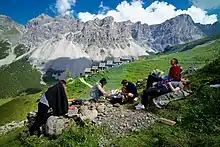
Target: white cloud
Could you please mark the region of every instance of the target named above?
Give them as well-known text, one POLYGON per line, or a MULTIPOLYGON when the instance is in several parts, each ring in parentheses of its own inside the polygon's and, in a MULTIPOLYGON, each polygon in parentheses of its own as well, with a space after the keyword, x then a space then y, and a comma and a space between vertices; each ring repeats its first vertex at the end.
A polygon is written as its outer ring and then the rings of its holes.
POLYGON ((99 9, 99 14, 103 14, 107 12, 109 9, 110 11, 110 8, 106 6, 103 5, 103 1, 102 0, 99 7, 100 11, 99 9))
POLYGON ((68 14, 68 15, 73 13, 73 10, 71 10, 71 7, 75 5, 76 1, 77 0, 57 0, 56 3, 56 8, 59 14, 63 15, 68 14))
POLYGON ((193 3, 192 4, 203 9, 213 9, 220 8, 220 0, 189 0, 193 3))
POLYGON ((216 14, 210 15, 207 14, 207 11, 205 11, 195 6, 193 6, 187 10, 179 11, 177 11, 177 14, 189 14, 191 16, 194 21, 194 22, 204 24, 212 24, 217 21, 217 16, 216 14))
POLYGON ((208 13, 200 8, 195 6, 191 6, 193 7, 186 9, 188 10, 176 10, 176 7, 166 2, 160 2, 156 1, 152 3, 149 7, 144 8, 143 6, 143 2, 140 0, 134 0, 130 3, 126 1, 121 2, 114 10, 109 10, 105 13, 92 14, 88 12, 82 12, 78 13, 78 15, 79 19, 80 19, 85 22, 85 21, 92 20, 96 18, 102 19, 105 17, 110 16, 114 17, 115 21, 119 22, 122 21, 130 20, 133 22, 141 21, 142 23, 146 23, 150 25, 155 24, 159 24, 169 19, 181 14, 189 14, 196 23, 209 24, 211 24, 217 21, 217 15, 213 14, 214 15, 208 15, 208 13))
POLYGON ((54 4, 49 5, 49 8, 46 9, 47 12, 51 12, 55 14, 57 14, 57 12, 56 5, 54 4))

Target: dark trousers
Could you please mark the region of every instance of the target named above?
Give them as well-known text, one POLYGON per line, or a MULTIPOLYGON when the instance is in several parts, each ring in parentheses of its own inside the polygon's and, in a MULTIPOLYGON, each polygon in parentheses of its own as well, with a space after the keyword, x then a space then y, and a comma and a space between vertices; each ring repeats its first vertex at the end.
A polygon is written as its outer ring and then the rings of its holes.
POLYGON ((50 108, 46 105, 40 102, 38 104, 38 110, 35 122, 34 123, 29 129, 30 134, 33 135, 34 132, 37 131, 39 132, 40 127, 44 124, 45 124, 48 118, 48 114, 47 114, 49 109, 50 108))
POLYGON ((149 96, 155 97, 168 93, 169 91, 166 87, 162 87, 160 88, 152 88, 144 90, 143 93, 142 97, 141 102, 143 105, 147 106, 147 105, 149 101, 149 96))
POLYGON ((148 89, 153 86, 153 83, 156 82, 162 81, 162 78, 157 76, 151 75, 149 75, 147 80, 147 84, 146 88, 148 89))

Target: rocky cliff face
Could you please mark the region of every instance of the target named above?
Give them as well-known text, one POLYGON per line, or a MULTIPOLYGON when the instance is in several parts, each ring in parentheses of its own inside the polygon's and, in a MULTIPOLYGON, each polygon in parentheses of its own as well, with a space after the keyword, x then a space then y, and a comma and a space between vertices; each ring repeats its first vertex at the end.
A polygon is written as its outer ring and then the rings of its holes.
POLYGON ((12 20, 11 18, 4 15, 0 15, 0 66, 7 64, 9 64, 15 59, 16 55, 14 48, 19 49, 15 47, 19 42, 22 36, 25 31, 25 27, 12 20))
MULTIPOLYGON (((194 23, 192 19, 189 15, 180 15, 161 24, 149 26, 146 24, 141 24, 141 22, 133 23, 129 21, 121 22, 115 22, 113 17, 107 17, 101 20, 99 19, 92 20, 84 23, 70 16, 58 16, 54 18, 44 14, 43 14, 29 21, 25 29, 23 26, 13 23, 9 23, 6 28, 17 28, 20 37, 15 39, 24 44, 28 47, 26 55, 28 55, 30 62, 42 71, 45 71, 50 68, 58 70, 62 70, 71 69, 71 71, 79 73, 86 67, 90 65, 92 60, 103 60, 107 57, 112 56, 117 57, 131 55, 133 56, 146 55, 150 52, 161 52, 166 46, 179 44, 195 40, 205 36, 212 26, 206 27, 206 30, 194 23), (84 63, 81 69, 79 65, 81 61, 84 63), (75 65, 76 60, 79 64, 75 65)), ((0 29, 0 36, 9 29, 0 29)), ((4 23, 0 23, 0 25, 4 25, 4 23)))
POLYGON ((55 18, 52 18, 44 14, 30 21, 27 25, 27 30, 22 39, 26 43, 31 44, 31 46, 36 48, 44 42, 52 39, 52 43, 56 43, 55 44, 63 39, 67 40, 78 46, 83 51, 94 60, 102 60, 108 56, 115 56, 131 55, 131 52, 134 56, 139 55, 146 54, 146 52, 156 52, 161 51, 168 45, 174 45, 194 40, 201 38, 205 35, 201 29, 193 22, 192 18, 188 15, 181 15, 167 21, 161 24, 157 25, 149 26, 146 24, 141 24, 140 22, 134 23, 129 22, 131 21, 121 22, 114 22, 113 17, 107 17, 101 20, 97 19, 89 21, 84 23, 69 16, 59 16, 55 18))
POLYGON ((210 35, 215 34, 220 32, 220 22, 219 21, 211 25, 210 24, 208 25, 196 24, 206 35, 210 35))
POLYGON ((25 27, 17 23, 11 19, 11 18, 4 15, 0 15, 0 39, 3 40, 1 39, 6 39, 10 41, 10 42, 14 44, 15 43, 18 41, 24 32, 25 31, 25 27))
MULTIPOLYGON (((61 48, 53 48, 53 50, 63 50, 65 46, 68 46, 68 44, 72 44, 72 48, 74 45, 75 52, 81 52, 84 57, 89 57, 94 60, 102 60, 109 56, 115 56, 115 57, 128 55, 132 55, 136 56, 140 55, 147 54, 146 51, 150 48, 147 46, 144 48, 133 42, 131 30, 133 24, 130 22, 122 22, 118 23, 114 22, 113 17, 107 17, 102 20, 97 19, 93 21, 89 21, 84 23, 69 16, 65 16, 63 17, 59 16, 54 19, 44 14, 30 21, 27 25, 27 30, 22 39, 23 42, 38 50, 42 45, 42 43, 52 46, 52 45, 59 46, 59 44, 61 48)), ((69 52, 73 52, 70 49, 69 52)), ((71 57, 75 57, 73 54, 71 57)))
POLYGON ((189 15, 180 15, 172 19, 168 20, 163 23, 158 25, 154 25, 150 26, 150 28, 153 40, 152 43, 152 48, 154 48, 160 51, 161 51, 168 45, 174 45, 183 43, 199 39, 205 36, 201 29, 196 26, 192 19, 189 15))

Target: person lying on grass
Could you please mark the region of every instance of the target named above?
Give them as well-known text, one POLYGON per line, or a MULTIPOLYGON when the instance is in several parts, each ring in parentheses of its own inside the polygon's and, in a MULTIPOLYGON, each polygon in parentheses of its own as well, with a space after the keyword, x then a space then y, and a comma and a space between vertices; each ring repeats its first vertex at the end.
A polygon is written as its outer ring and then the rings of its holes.
POLYGON ((38 110, 36 119, 34 123, 29 129, 30 135, 33 135, 35 131, 38 131, 38 136, 40 133, 40 127, 44 124, 45 124, 49 116, 48 117, 48 112, 51 107, 52 111, 52 112, 54 116, 61 116, 66 114, 67 112, 68 114, 68 102, 66 92, 66 81, 62 80, 56 84, 48 89, 44 94, 40 100, 38 104, 38 110))
POLYGON ((139 97, 138 96, 138 92, 136 87, 133 83, 126 80, 122 80, 121 84, 123 85, 124 89, 125 90, 121 93, 125 96, 125 102, 133 102, 135 98, 139 97))
POLYGON ((165 84, 159 83, 156 84, 155 87, 147 89, 144 90, 143 93, 141 100, 141 104, 138 104, 136 107, 136 109, 146 109, 144 108, 148 105, 149 99, 150 96, 155 97, 156 97, 172 92, 178 92, 182 89, 188 89, 189 87, 188 88, 190 81, 187 79, 181 79, 181 81, 172 81, 165 84))
POLYGON ((152 87, 152 86, 154 82, 165 81, 180 81, 181 79, 181 73, 182 69, 181 66, 178 65, 178 60, 175 58, 173 58, 170 62, 171 65, 168 76, 166 76, 168 77, 164 79, 158 76, 159 75, 154 75, 150 74, 148 77, 147 82, 147 89, 151 87, 152 87))

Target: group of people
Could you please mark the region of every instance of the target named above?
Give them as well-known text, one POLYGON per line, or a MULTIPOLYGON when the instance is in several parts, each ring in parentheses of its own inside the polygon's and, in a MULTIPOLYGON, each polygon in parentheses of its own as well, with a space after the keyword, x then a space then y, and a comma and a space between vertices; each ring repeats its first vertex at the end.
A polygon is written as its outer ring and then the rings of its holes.
POLYGON ((172 92, 177 92, 181 90, 182 89, 188 89, 189 87, 190 81, 187 79, 183 79, 181 75, 182 69, 182 67, 178 65, 178 60, 175 58, 174 57, 171 61, 171 65, 167 79, 165 75, 165 78, 150 74, 149 76, 148 76, 146 89, 143 92, 143 94, 141 99, 141 103, 136 106, 136 109, 145 109, 148 104, 149 100, 149 97, 155 97, 166 94, 172 92), (154 85, 153 87, 153 83, 157 83, 154 85))
MULTIPOLYGON (((139 109, 144 109, 148 104, 149 97, 152 96, 156 97, 170 92, 175 92, 181 90, 189 84, 189 80, 183 79, 181 77, 181 73, 182 69, 178 64, 178 60, 174 58, 171 61, 171 67, 168 76, 163 78, 156 75, 151 74, 148 76, 146 88, 143 92, 143 94, 141 97, 141 102, 135 107, 139 109), (153 87, 153 83, 157 83, 154 85, 153 87)), ((53 115, 58 116, 65 115, 68 111, 68 101, 66 91, 66 83, 63 79, 55 85, 49 88, 42 97, 39 102, 38 107, 38 111, 35 123, 31 126, 29 130, 31 135, 37 130, 39 131, 40 126, 46 123, 48 116, 48 110, 52 108, 53 115)), ((124 96, 126 102, 132 102, 139 97, 137 88, 134 83, 133 83, 125 79, 120 82, 123 86, 121 92, 124 96)), ((106 91, 104 87, 107 83, 107 79, 103 78, 98 83, 94 84, 91 96, 92 98, 90 101, 96 102, 103 96, 107 97, 111 95, 106 91)))
MULTIPOLYGON (((181 75, 182 69, 182 67, 178 65, 178 60, 174 57, 171 61, 171 66, 169 71, 168 76, 161 77, 157 75, 151 74, 148 76, 147 81, 146 89, 144 90, 142 95, 140 96, 141 98, 141 102, 136 107, 136 109, 145 109, 149 103, 149 98, 152 97, 156 97, 167 93, 180 91, 181 89, 188 88, 190 81, 186 79, 183 79, 181 75), (153 83, 155 83, 154 87, 153 83)), ((134 83, 130 82, 126 80, 122 80, 121 84, 123 85, 122 91, 120 92, 124 95, 126 103, 127 102, 134 102, 139 95, 138 92, 137 88, 134 83)), ((102 96, 109 96, 107 92, 104 89, 105 84, 107 84, 107 82, 105 78, 99 81, 101 82, 95 86, 96 95, 94 99, 96 101, 102 96)))

